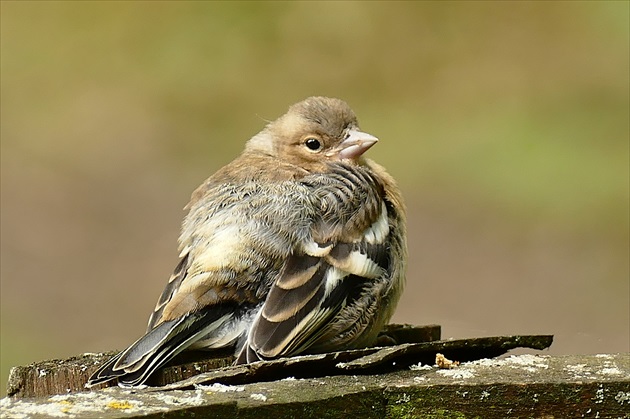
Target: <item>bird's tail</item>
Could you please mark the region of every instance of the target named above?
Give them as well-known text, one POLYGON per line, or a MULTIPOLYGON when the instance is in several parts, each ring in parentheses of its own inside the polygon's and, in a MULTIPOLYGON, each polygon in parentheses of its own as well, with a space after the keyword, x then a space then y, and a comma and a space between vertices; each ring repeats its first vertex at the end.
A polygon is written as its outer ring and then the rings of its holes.
POLYGON ((164 365, 178 354, 199 340, 219 329, 232 317, 234 307, 223 306, 225 307, 215 307, 211 310, 190 313, 180 318, 160 323, 126 349, 115 356, 99 368, 88 380, 86 387, 90 387, 116 379, 121 387, 131 387, 143 385, 156 370, 164 365))

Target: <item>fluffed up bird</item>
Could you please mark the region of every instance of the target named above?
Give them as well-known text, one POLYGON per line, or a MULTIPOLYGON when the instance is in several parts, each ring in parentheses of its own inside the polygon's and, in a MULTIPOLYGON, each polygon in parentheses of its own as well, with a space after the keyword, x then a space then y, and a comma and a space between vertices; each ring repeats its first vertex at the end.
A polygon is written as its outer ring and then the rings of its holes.
POLYGON ((290 356, 360 348, 374 344, 378 334, 392 315, 404 285, 406 258, 405 212, 401 194, 392 177, 379 165, 362 155, 379 140, 359 130, 356 116, 345 102, 334 98, 311 97, 290 107, 287 113, 271 123, 247 142, 243 153, 204 182, 192 195, 179 239, 181 259, 150 317, 146 334, 102 366, 88 380, 90 386, 116 379, 121 386, 141 386, 156 371, 183 350, 234 350, 237 364, 290 356))

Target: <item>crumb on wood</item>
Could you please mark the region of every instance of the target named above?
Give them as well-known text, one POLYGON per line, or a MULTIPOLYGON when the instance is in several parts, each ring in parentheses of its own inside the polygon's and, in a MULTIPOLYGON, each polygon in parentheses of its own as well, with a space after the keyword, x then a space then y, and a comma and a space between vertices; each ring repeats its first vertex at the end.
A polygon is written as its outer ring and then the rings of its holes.
POLYGON ((461 364, 460 363, 459 361, 452 361, 446 358, 443 354, 437 352, 436 356, 436 360, 435 362, 438 368, 443 369, 452 369, 457 367, 461 364))

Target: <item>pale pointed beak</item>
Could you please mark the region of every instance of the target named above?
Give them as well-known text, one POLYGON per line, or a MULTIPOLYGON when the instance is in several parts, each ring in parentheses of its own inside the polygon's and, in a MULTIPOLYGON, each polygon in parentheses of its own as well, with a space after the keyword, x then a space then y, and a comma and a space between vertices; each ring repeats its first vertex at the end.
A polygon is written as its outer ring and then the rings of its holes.
POLYGON ((348 135, 340 145, 338 149, 338 155, 340 159, 356 159, 360 156, 377 142, 378 142, 378 138, 363 132, 355 130, 349 130, 348 135))

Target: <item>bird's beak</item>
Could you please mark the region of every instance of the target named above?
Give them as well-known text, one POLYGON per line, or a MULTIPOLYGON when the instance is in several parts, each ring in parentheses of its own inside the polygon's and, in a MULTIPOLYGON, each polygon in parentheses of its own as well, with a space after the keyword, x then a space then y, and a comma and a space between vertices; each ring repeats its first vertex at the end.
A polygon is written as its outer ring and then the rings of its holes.
POLYGON ((339 146, 338 150, 338 155, 340 159, 355 159, 359 157, 379 140, 377 138, 369 134, 355 130, 349 130, 347 136, 339 146))

